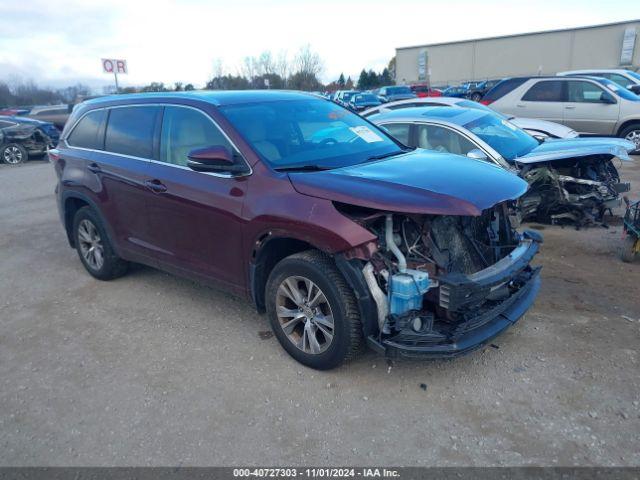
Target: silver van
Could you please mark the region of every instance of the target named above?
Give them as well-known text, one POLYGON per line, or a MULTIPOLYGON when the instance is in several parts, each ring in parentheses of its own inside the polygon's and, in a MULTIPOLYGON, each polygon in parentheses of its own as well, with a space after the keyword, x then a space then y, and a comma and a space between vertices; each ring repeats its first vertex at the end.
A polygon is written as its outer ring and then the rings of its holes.
POLYGON ((536 118, 561 123, 584 135, 617 136, 634 142, 640 152, 640 97, 610 80, 599 77, 531 77, 507 79, 494 87, 482 101, 500 113, 522 117, 536 118))

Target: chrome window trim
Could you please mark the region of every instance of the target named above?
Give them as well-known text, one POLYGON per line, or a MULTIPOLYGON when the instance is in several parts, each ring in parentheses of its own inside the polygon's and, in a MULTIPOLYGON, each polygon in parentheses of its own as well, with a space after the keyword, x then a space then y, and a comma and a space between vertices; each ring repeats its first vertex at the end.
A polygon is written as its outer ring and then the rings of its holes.
POLYGON ((91 109, 86 112, 76 120, 65 136, 60 140, 68 148, 119 156, 128 158, 186 170, 202 174, 222 178, 239 178, 252 175, 253 171, 252 167, 246 160, 235 143, 229 137, 214 119, 201 109, 188 105, 168 103, 131 103, 133 104, 108 106, 91 109), (71 145, 67 140, 82 119, 87 115, 92 112, 117 108, 142 107, 140 106, 161 107, 180 107, 195 110, 203 115, 221 132, 224 137, 235 150, 248 168, 248 172, 242 174, 207 172, 198 172, 186 166, 172 164, 154 159, 134 156, 120 153, 75 146, 71 145))

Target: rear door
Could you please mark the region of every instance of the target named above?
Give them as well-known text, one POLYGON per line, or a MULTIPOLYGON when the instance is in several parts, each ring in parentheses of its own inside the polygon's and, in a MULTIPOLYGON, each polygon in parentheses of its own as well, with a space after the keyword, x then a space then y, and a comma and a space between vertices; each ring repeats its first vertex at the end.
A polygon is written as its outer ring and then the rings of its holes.
POLYGON ((153 260, 154 256, 146 212, 146 197, 152 194, 144 181, 148 178, 149 162, 154 157, 153 146, 154 136, 159 127, 161 108, 157 106, 126 106, 107 109, 107 122, 104 137, 104 151, 94 153, 87 167, 89 176, 99 198, 99 205, 103 208, 114 231, 118 244, 132 256, 142 256, 145 261, 153 260))
POLYGON ((620 103, 609 92, 595 82, 587 80, 571 79, 566 82, 566 101, 564 105, 564 124, 581 133, 604 135, 613 135, 619 116, 620 103), (615 103, 609 103, 604 100, 606 98, 612 99, 615 103))
POLYGON ((509 112, 518 117, 527 117, 562 123, 563 117, 564 81, 561 80, 545 79, 543 80, 538 80, 525 91, 520 100, 515 102, 515 107, 509 112))
POLYGON ((152 162, 148 179, 158 190, 148 198, 148 215, 153 243, 159 254, 159 260, 164 268, 220 281, 231 286, 244 285, 241 245, 241 211, 247 187, 247 177, 238 177, 225 173, 206 173, 194 171, 187 167, 188 155, 191 150, 204 147, 221 146, 240 156, 236 149, 208 114, 196 108, 176 105, 166 105, 164 109, 160 138, 158 161, 152 162))

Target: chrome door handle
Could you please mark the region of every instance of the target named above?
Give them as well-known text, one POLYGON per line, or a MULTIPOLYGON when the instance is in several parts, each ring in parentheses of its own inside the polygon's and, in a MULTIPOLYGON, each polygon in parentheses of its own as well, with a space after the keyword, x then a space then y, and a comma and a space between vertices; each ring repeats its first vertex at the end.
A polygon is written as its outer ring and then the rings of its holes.
POLYGON ((577 107, 573 106, 565 106, 565 109, 574 109, 577 107))
POLYGON ((102 171, 99 165, 95 163, 91 163, 87 168, 90 172, 95 173, 101 173, 102 171))
POLYGON ((152 180, 146 180, 144 183, 146 187, 150 190, 155 193, 162 193, 167 191, 167 188, 163 183, 156 179, 152 180))

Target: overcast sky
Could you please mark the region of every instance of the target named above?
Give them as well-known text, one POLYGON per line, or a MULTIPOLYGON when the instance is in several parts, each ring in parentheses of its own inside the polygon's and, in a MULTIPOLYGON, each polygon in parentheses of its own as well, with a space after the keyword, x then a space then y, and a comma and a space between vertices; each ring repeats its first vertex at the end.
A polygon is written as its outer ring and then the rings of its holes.
POLYGON ((100 58, 126 58, 129 66, 129 75, 121 77, 121 85, 142 85, 152 81, 193 83, 201 87, 212 74, 214 61, 221 59, 228 73, 237 73, 243 57, 271 50, 275 54, 285 49, 291 58, 301 45, 308 44, 321 55, 324 62, 323 81, 333 80, 342 72, 356 77, 362 68, 382 69, 393 55, 395 47, 612 22, 640 17, 638 0, 591 1, 587 0, 519 1, 398 0, 376 1, 324 0, 320 1, 290 0, 185 0, 0 0, 0 79, 31 79, 40 84, 59 87, 81 81, 96 88, 113 80, 101 70, 100 58))

